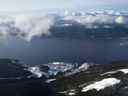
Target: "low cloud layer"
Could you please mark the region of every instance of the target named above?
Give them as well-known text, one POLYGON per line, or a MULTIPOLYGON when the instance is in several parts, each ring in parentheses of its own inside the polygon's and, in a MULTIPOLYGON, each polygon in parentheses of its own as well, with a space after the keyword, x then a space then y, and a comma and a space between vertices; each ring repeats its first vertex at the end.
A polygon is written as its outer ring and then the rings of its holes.
POLYGON ((43 35, 50 35, 49 28, 50 30, 50 28, 54 23, 54 19, 52 17, 44 16, 40 17, 36 16, 32 16, 20 15, 16 15, 18 16, 6 17, 0 17, 0 37, 4 38, 3 37, 15 36, 23 39, 29 41, 34 37, 36 36, 39 37, 43 35))
MULTIPOLYGON (((11 36, 15 36, 16 38, 20 38, 26 40, 26 41, 30 41, 35 37, 41 37, 42 35, 47 36, 52 35, 52 32, 50 32, 51 27, 53 26, 60 25, 60 27, 64 26, 72 26, 77 23, 78 24, 83 26, 84 24, 85 28, 100 28, 100 25, 103 25, 105 29, 106 28, 112 28, 113 26, 111 25, 116 24, 117 24, 125 26, 128 28, 127 23, 128 25, 128 20, 127 16, 117 15, 112 15, 96 14, 98 15, 94 15, 76 16, 70 15, 62 17, 61 16, 56 18, 55 18, 56 16, 47 15, 43 16, 39 16, 25 15, 7 16, 0 16, 0 38, 7 38, 11 36), (63 23, 59 23, 62 22, 63 20, 63 23)), ((61 32, 58 33, 61 34, 61 32)), ((65 28, 66 31, 66 27, 65 28)))
POLYGON ((44 17, 46 16, 40 17, 35 17, 29 16, 19 15, 21 16, 16 16, 15 21, 15 27, 20 29, 20 33, 17 35, 22 38, 23 38, 28 41, 29 41, 35 36, 39 37, 43 35, 50 35, 49 28, 50 30, 50 28, 54 23, 54 22, 53 18, 49 17, 44 17))
POLYGON ((89 15, 85 16, 68 16, 63 19, 68 20, 70 20, 75 21, 79 23, 84 25, 91 24, 111 24, 115 23, 119 24, 123 24, 127 23, 128 19, 128 18, 124 17, 119 15, 119 16, 105 15, 89 15))

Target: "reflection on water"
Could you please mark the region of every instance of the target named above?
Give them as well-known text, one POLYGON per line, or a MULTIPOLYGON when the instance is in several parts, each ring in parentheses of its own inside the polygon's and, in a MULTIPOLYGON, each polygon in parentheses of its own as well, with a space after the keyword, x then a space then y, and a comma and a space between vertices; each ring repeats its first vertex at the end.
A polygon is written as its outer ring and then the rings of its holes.
POLYGON ((51 62, 55 61, 72 62, 83 62, 85 61, 99 63, 107 63, 114 60, 127 60, 128 58, 128 44, 126 40, 103 40, 89 40, 77 39, 51 38, 39 39, 35 39, 30 42, 28 42, 14 38, 9 38, 8 40, 2 41, 1 40, 0 47, 0 58, 7 58, 7 57, 11 58, 15 58, 20 60, 24 62, 24 63, 33 64, 39 64, 51 62))

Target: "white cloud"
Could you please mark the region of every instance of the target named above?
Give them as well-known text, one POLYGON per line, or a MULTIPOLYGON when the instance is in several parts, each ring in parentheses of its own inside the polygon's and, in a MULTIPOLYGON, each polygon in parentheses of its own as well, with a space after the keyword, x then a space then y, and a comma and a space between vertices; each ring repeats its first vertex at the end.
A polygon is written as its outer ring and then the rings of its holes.
POLYGON ((115 17, 107 15, 94 15, 96 16, 92 15, 87 15, 85 16, 68 16, 63 19, 68 20, 72 20, 82 24, 86 24, 85 25, 87 24, 98 23, 100 24, 101 23, 107 24, 110 24, 116 21, 114 21, 115 19, 115 17))
MULTIPOLYGON (((49 31, 52 26, 54 26, 54 25, 56 21, 54 17, 55 16, 46 16, 48 15, 39 16, 35 15, 21 14, 22 15, 10 16, 0 16, 0 38, 7 38, 11 36, 13 36, 24 39, 24 40, 29 41, 35 37, 41 37, 43 35, 48 36, 52 34, 50 31, 49 31)), ((109 15, 100 14, 98 15, 94 15, 76 16, 73 15, 69 16, 68 15, 63 18, 60 18, 66 21, 64 25, 65 26, 72 26, 76 22, 81 25, 83 25, 88 28, 100 28, 100 27, 102 24, 104 28, 111 28, 113 23, 118 24, 125 24, 125 27, 127 27, 127 25, 128 21, 126 17, 121 16, 117 16, 109 15), (69 23, 66 22, 69 21, 69 23)), ((61 25, 60 23, 59 25, 61 25)))
POLYGON ((7 16, 4 17, 6 18, 0 17, 0 38, 6 37, 4 38, 6 38, 10 36, 15 36, 23 39, 29 41, 34 37, 39 37, 43 35, 50 35, 49 28, 50 30, 50 28, 54 23, 54 19, 52 17, 44 16, 36 16, 20 15, 15 15, 17 16, 13 16, 7 17, 9 16, 5 17, 7 16))
POLYGON ((115 20, 116 23, 121 24, 125 23, 125 18, 122 16, 118 16, 115 20))
POLYGON ((54 23, 53 18, 45 16, 41 17, 35 17, 31 16, 19 15, 21 16, 16 16, 15 21, 15 27, 18 27, 21 31, 19 34, 18 32, 19 36, 19 37, 23 38, 28 41, 30 41, 33 37, 37 36, 39 37, 43 35, 50 35, 49 28, 50 30, 50 28, 53 24, 54 23))

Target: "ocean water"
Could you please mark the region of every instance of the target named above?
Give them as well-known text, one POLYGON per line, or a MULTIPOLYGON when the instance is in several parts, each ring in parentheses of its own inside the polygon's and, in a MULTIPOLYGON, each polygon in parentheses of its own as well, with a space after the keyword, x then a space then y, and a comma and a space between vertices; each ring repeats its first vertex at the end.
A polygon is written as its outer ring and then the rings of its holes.
POLYGON ((95 39, 91 40, 83 39, 77 39, 59 38, 36 38, 29 42, 26 41, 22 39, 13 38, 9 38, 5 40, 4 39, 0 41, 0 58, 14 58, 19 60, 24 63, 29 64, 45 64, 51 62, 59 62, 57 61, 66 62, 75 62, 79 63, 86 62, 90 62, 104 64, 110 63, 111 61, 124 60, 128 60, 128 40, 122 39, 95 39))

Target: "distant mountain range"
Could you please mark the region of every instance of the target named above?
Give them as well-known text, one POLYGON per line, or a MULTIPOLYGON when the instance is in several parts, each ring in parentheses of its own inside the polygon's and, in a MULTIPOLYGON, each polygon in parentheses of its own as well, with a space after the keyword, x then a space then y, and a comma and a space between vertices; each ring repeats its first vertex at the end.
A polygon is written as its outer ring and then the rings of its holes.
POLYGON ((113 61, 115 62, 111 62, 111 64, 96 64, 90 63, 76 64, 60 62, 55 62, 47 64, 43 64, 31 66, 27 65, 23 65, 25 70, 33 74, 30 75, 26 77, 29 79, 36 78, 38 78, 47 84, 52 88, 57 96, 99 96, 127 96, 127 90, 128 82, 127 84, 128 65, 128 61, 113 61), (46 77, 45 78, 45 79, 42 78, 46 77))
POLYGON ((109 64, 96 64, 90 63, 76 64, 60 62, 56 62, 45 64, 35 65, 31 66, 26 64, 20 64, 19 60, 9 59, 0 59, 0 69, 1 67, 0 74, 0 85, 1 83, 0 90, 1 88, 0 93, 5 95, 6 96, 40 96, 44 95, 51 96, 127 96, 128 92, 128 61, 116 61, 112 62, 109 64))

